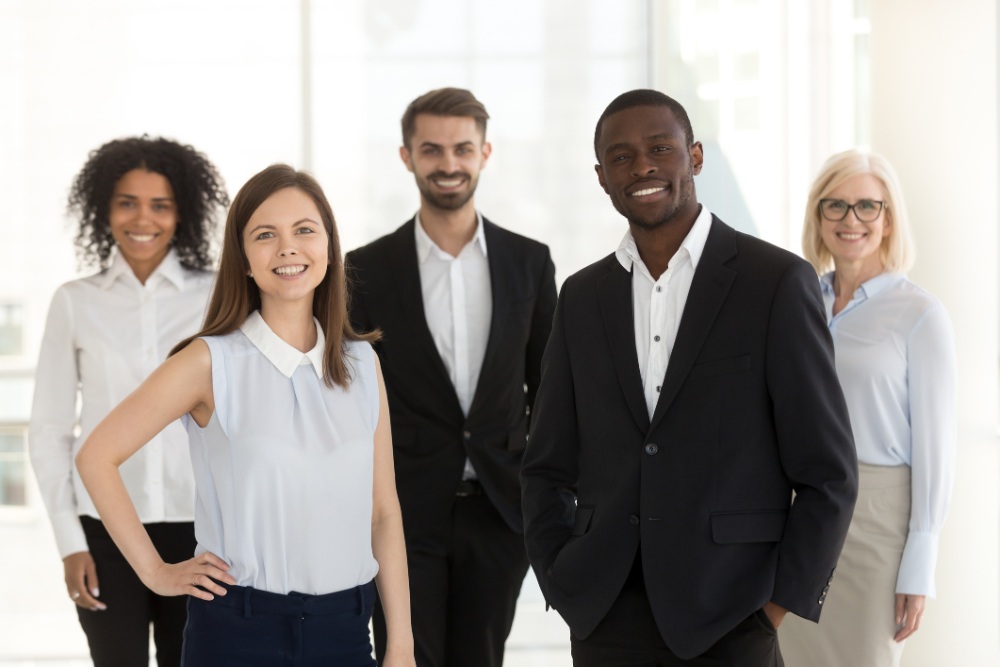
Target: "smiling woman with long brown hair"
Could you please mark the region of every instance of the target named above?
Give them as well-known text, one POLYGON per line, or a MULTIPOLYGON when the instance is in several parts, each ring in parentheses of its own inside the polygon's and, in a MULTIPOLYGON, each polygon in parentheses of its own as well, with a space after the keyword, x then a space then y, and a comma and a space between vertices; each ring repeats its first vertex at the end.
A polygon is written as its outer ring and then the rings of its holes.
POLYGON ((236 197, 228 217, 219 275, 203 331, 178 345, 173 355, 95 429, 77 457, 79 471, 110 533, 144 584, 162 595, 187 596, 189 616, 184 642, 185 667, 282 664, 288 654, 300 657, 299 665, 374 666, 368 630, 377 585, 390 631, 385 666, 409 667, 414 664, 401 514, 395 488, 388 410, 381 371, 370 343, 378 334, 356 334, 347 318, 347 292, 337 230, 329 203, 313 177, 284 165, 273 165, 251 178, 236 197), (119 468, 154 435, 179 417, 186 423, 196 480, 196 556, 175 565, 167 564, 144 532, 121 482, 119 468))

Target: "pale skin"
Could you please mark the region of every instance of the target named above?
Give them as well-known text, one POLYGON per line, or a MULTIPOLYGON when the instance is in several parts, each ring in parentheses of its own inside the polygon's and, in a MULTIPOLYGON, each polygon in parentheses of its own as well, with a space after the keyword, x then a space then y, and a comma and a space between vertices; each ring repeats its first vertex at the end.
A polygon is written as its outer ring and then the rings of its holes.
MULTIPOLYGON (((885 208, 873 222, 861 222, 852 209, 843 220, 836 222, 827 220, 820 216, 821 236, 833 259, 834 265, 834 285, 835 299, 833 309, 834 314, 841 312, 849 303, 862 284, 884 272, 885 268, 880 251, 884 242, 891 235, 892 221, 885 208)), ((895 622, 898 628, 893 640, 901 643, 919 629, 926 603, 926 596, 897 593, 895 597, 895 622)), ((882 201, 886 199, 883 186, 877 178, 869 174, 853 176, 826 195, 825 199, 839 199, 850 205, 864 199, 882 201)))
POLYGON ((415 131, 407 146, 400 147, 400 156, 409 171, 413 173, 421 191, 420 222, 430 238, 446 253, 456 257, 475 234, 477 222, 474 195, 480 171, 485 167, 492 150, 472 117, 419 114, 415 120, 415 131), (456 209, 450 206, 451 201, 462 202, 456 209))
MULTIPOLYGON (((699 142, 688 142, 683 128, 668 107, 640 106, 623 110, 606 118, 602 125, 598 149, 599 163, 594 167, 600 184, 610 198, 616 209, 629 220, 629 226, 641 259, 655 280, 664 272, 696 221, 701 209, 696 197, 693 176, 701 172, 703 164, 703 149, 699 142)), ((787 609, 769 600, 762 609, 776 630, 787 613, 787 609)))
MULTIPOLYGON (((159 595, 190 595, 207 601, 227 592, 218 582, 236 584, 226 561, 213 553, 204 553, 178 564, 165 564, 150 540, 123 485, 118 467, 168 424, 187 413, 201 426, 207 425, 216 407, 211 378, 211 357, 207 344, 198 339, 170 358, 98 425, 77 455, 77 467, 107 529, 144 584, 159 595)), ((287 343, 305 353, 318 341, 312 307, 314 291, 328 269, 326 256, 329 240, 317 209, 309 195, 290 187, 272 194, 254 213, 243 232, 248 264, 261 293, 261 317, 287 343), (296 275, 279 275, 274 269, 298 265, 306 268, 296 275)), ((388 642, 385 666, 414 667, 406 561, 401 512, 396 494, 388 407, 381 369, 378 365, 380 412, 374 436, 372 550, 380 568, 375 580, 385 610, 388 642)))
MULTIPOLYGON (((121 255, 140 282, 144 284, 166 256, 178 222, 173 190, 168 179, 161 174, 143 169, 133 169, 122 176, 115 185, 109 208, 109 225, 121 255)), ((72 553, 64 558, 64 578, 69 596, 77 606, 94 611, 104 610, 108 607, 99 600, 99 579, 94 560, 89 551, 72 553)))

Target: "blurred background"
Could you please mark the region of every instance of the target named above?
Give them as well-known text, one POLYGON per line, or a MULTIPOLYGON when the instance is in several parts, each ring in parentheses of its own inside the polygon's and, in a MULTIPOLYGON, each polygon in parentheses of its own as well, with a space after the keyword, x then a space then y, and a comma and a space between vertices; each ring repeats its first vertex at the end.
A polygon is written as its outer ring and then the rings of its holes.
MULTIPOLYGON (((960 458, 952 512, 943 535, 936 599, 903 658, 906 665, 1000 665, 1000 457, 997 452, 998 392, 998 11, 992 0, 464 0, 0 0, 0 666, 88 665, 85 640, 62 582, 62 569, 25 452, 33 373, 50 296, 58 285, 79 275, 65 203, 70 183, 92 149, 115 137, 146 133, 192 144, 218 166, 233 196, 247 178, 272 162, 287 162, 315 173, 333 204, 345 250, 399 227, 418 208, 417 189, 399 159, 399 118, 411 99, 435 87, 470 88, 492 114, 487 135, 495 150, 476 194, 479 208, 497 223, 551 245, 558 281, 615 249, 626 227, 596 182, 592 142, 595 121, 609 101, 627 89, 654 86, 684 103, 707 158, 696 183, 700 202, 738 228, 798 253, 806 189, 828 155, 854 146, 880 151, 896 165, 911 212, 920 256, 911 277, 946 303, 956 326, 960 367, 960 458)), ((510 667, 569 665, 568 632, 554 612, 548 613, 529 573, 507 652, 510 667)))

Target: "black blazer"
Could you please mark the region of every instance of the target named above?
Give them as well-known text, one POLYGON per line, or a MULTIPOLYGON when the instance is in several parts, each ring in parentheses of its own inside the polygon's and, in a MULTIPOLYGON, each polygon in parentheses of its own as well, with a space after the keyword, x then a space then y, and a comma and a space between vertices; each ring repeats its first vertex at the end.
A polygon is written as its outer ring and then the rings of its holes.
POLYGON ((404 527, 408 538, 440 527, 449 515, 468 455, 486 494, 512 529, 522 532, 518 473, 526 441, 528 415, 539 384, 541 359, 550 330, 556 299, 553 264, 547 246, 499 227, 483 218, 492 290, 492 318, 487 347, 474 397, 466 418, 428 328, 423 303, 412 219, 392 233, 346 255, 348 277, 353 283, 349 317, 357 330, 381 329, 383 338, 375 347, 380 355, 390 409, 397 487, 403 512, 404 527))
POLYGON ((697 656, 770 599, 805 618, 817 620, 853 511, 857 481, 856 456, 846 407, 833 365, 833 350, 814 270, 794 255, 734 230, 715 218, 696 269, 658 402, 651 420, 645 404, 634 340, 631 276, 612 254, 569 278, 561 290, 522 472, 527 551, 547 600, 566 619, 574 636, 585 639, 604 616, 619 593, 640 547, 646 586, 654 616, 667 645, 682 659, 697 656))

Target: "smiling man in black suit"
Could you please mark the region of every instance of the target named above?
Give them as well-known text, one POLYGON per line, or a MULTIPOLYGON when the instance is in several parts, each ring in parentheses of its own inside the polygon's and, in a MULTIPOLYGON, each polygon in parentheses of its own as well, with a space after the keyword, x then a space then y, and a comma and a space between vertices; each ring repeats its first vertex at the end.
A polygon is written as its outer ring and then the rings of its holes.
MULTIPOLYGON (((492 151, 485 139, 487 112, 468 90, 447 88, 429 92, 411 103, 403 117, 402 161, 414 176, 421 197, 418 214, 394 232, 348 254, 346 263, 355 284, 349 313, 357 330, 381 329, 383 336, 378 345, 390 406, 397 486, 403 513, 411 592, 412 621, 418 667, 500 667, 527 561, 523 540, 518 473, 526 441, 528 415, 539 383, 541 358, 551 326, 556 297, 553 266, 547 246, 500 228, 478 213, 473 200, 478 178, 492 151)), ((377 606, 374 620, 376 652, 380 665, 385 648, 384 620, 377 606)))
POLYGON ((598 180, 630 227, 617 251, 567 279, 559 298, 521 475, 527 551, 547 600, 570 624, 574 664, 579 667, 736 666, 782 665, 775 630, 787 611, 818 621, 856 499, 857 466, 847 411, 834 369, 832 348, 815 273, 807 263, 787 252, 731 229, 697 202, 693 177, 702 170, 703 155, 682 105, 658 91, 636 90, 617 97, 600 117, 595 134, 598 180))

